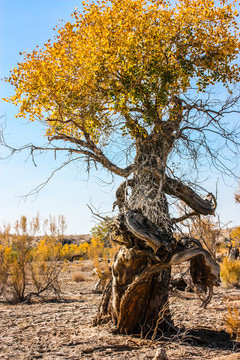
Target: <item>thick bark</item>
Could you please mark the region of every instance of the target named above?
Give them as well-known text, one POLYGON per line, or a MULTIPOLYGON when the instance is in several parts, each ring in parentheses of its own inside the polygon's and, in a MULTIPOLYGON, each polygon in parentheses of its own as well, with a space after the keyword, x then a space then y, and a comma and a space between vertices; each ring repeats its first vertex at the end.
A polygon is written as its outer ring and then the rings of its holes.
POLYGON ((130 210, 138 210, 154 224, 161 229, 171 233, 171 223, 168 210, 168 206, 165 194, 164 195, 163 187, 165 180, 165 169, 167 157, 170 149, 167 143, 162 141, 161 135, 159 138, 155 133, 155 136, 150 137, 146 140, 138 142, 136 148, 137 152, 136 152, 134 176, 134 183, 129 203, 130 210), (158 169, 158 179, 155 175, 154 172, 146 171, 146 169, 158 169))
POLYGON ((102 298, 96 323, 100 323, 109 319, 111 314, 116 331, 120 333, 136 334, 156 333, 158 330, 163 331, 167 328, 171 327, 171 317, 168 306, 168 287, 170 279, 170 273, 171 265, 176 265, 186 261, 190 261, 191 284, 193 285, 193 289, 202 301, 202 306, 205 308, 210 301, 213 293, 213 286, 219 285, 220 281, 220 267, 211 257, 207 251, 199 247, 199 242, 194 239, 185 239, 179 241, 174 251, 168 254, 168 257, 162 258, 153 252, 151 248, 144 248, 144 242, 142 248, 136 247, 122 247, 116 256, 112 268, 112 283, 107 286, 102 298))
POLYGON ((113 309, 112 313, 113 317, 113 321, 120 333, 144 333, 154 330, 159 319, 163 323, 164 318, 169 318, 168 303, 168 292, 163 290, 169 287, 168 286, 170 279, 170 270, 162 271, 162 266, 158 263, 149 255, 145 252, 134 248, 128 249, 124 247, 119 252, 113 264, 113 300, 112 298, 113 309))
MULTIPOLYGON (((129 210, 125 215, 125 222, 127 230, 132 233, 137 241, 134 242, 140 249, 135 256, 130 257, 130 262, 124 273, 131 273, 131 282, 124 284, 124 290, 119 288, 119 282, 118 278, 113 277, 113 293, 119 293, 120 300, 117 295, 112 302, 117 304, 114 319, 120 332, 136 333, 149 331, 155 329, 157 322, 160 329, 165 326, 164 317, 169 319, 168 302, 168 290, 171 271, 170 267, 162 271, 161 265, 151 256, 159 250, 159 255, 165 255, 172 250, 171 242, 172 238, 171 222, 169 217, 167 200, 162 189, 164 182, 166 161, 169 150, 168 146, 164 143, 155 135, 145 141, 141 140, 136 147, 137 151, 135 161, 134 180, 129 201, 129 210), (157 179, 153 173, 144 171, 146 167, 153 169, 158 168, 162 178, 157 179), (145 250, 149 251, 152 255, 146 257, 145 250), (135 266, 139 262, 140 266, 135 266)), ((114 265, 114 269, 118 269, 121 262, 122 262, 120 254, 114 265)))
POLYGON ((162 143, 156 134, 147 140, 142 140, 137 143, 137 151, 135 161, 133 178, 121 184, 116 194, 120 215, 115 221, 115 232, 111 235, 116 237, 117 241, 125 245, 120 250, 116 256, 112 268, 112 285, 109 285, 104 293, 97 320, 98 323, 111 313, 113 322, 117 331, 121 333, 147 333, 158 330, 164 331, 167 326, 171 325, 171 319, 168 306, 168 291, 172 265, 188 260, 191 261, 191 273, 194 284, 204 307, 210 301, 212 293, 212 287, 218 283, 219 269, 206 251, 202 249, 196 241, 184 241, 177 243, 172 234, 172 224, 169 214, 165 192, 183 199, 195 210, 200 210, 208 213, 212 211, 211 203, 201 198, 189 188, 179 182, 175 182, 165 176, 165 164, 170 148, 167 143, 162 143), (203 294, 206 290, 210 290, 208 296, 204 298, 203 294), (127 192, 127 186, 131 187, 130 196, 127 192), (196 263, 199 268, 199 273, 195 268, 196 263))
POLYGON ((165 166, 168 150, 157 137, 145 141, 141 140, 137 145, 137 152, 135 160, 133 179, 122 184, 116 193, 118 206, 122 215, 117 220, 117 231, 115 235, 120 236, 122 243, 126 244, 118 253, 113 264, 112 271, 113 279, 111 305, 108 309, 112 314, 112 319, 119 333, 136 333, 154 331, 156 326, 163 329, 166 323, 163 319, 170 321, 168 306, 168 288, 170 280, 171 268, 162 265, 168 254, 175 248, 175 242, 172 236, 171 223, 168 212, 168 206, 162 187, 164 182, 165 166), (161 179, 157 179, 153 173, 144 171, 146 167, 160 169, 161 179), (127 185, 131 186, 131 193, 129 197, 126 193, 127 185))

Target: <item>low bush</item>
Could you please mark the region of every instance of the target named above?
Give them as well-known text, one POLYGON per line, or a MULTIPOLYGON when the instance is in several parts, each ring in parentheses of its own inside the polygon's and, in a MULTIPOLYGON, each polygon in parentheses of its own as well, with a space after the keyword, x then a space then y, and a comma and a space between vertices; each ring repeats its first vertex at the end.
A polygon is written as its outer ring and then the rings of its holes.
MULTIPOLYGON (((60 288, 59 277, 63 264, 59 262, 61 246, 56 237, 46 236, 36 244, 36 239, 27 232, 27 218, 23 215, 20 220, 16 222, 14 234, 10 234, 10 227, 4 229, 0 233, 0 295, 9 301, 16 302, 30 301, 33 296, 48 296, 51 292, 60 297, 60 288)), ((30 227, 36 233, 37 222, 35 218, 30 227)))
POLYGON ((226 327, 227 327, 227 331, 230 333, 231 337, 235 337, 236 339, 236 341, 240 342, 240 313, 237 307, 235 306, 232 307, 228 306, 228 314, 225 319, 226 327))
POLYGON ((225 258, 224 258, 222 263, 221 266, 221 271, 220 273, 223 284, 227 286, 232 285, 239 285, 240 283, 240 262, 239 260, 235 260, 229 259, 227 257, 225 258))
POLYGON ((79 273, 74 273, 72 276, 72 281, 74 282, 78 282, 76 283, 81 282, 87 281, 86 280, 86 279, 84 275, 79 273))

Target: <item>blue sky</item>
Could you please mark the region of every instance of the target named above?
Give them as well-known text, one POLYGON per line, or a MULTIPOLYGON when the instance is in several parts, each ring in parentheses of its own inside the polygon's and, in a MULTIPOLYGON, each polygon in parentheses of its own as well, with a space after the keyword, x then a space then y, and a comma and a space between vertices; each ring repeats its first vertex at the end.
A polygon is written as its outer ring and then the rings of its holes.
MULTIPOLYGON (((25 152, 0 162, 1 175, 0 180, 0 226, 4 223, 13 223, 22 215, 26 215, 30 220, 39 211, 41 219, 46 219, 50 214, 57 217, 60 213, 66 216, 68 225, 67 232, 75 234, 87 233, 94 225, 91 213, 86 204, 92 204, 102 212, 111 211, 114 196, 113 185, 106 186, 101 183, 98 178, 109 180, 104 171, 91 174, 90 180, 84 169, 77 169, 72 165, 55 175, 48 185, 36 196, 28 197, 27 199, 21 198, 47 179, 50 174, 64 158, 58 155, 56 162, 51 154, 37 158, 37 168, 25 152)), ((1 78, 8 75, 10 70, 20 59, 19 52, 26 50, 31 50, 37 45, 41 46, 54 35, 53 27, 61 20, 67 21, 71 19, 71 14, 76 6, 81 10, 81 2, 76 0, 0 0, 0 49, 1 57, 0 74, 1 78)), ((26 120, 13 117, 18 108, 2 101, 0 106, 2 119, 7 122, 5 133, 8 141, 12 146, 34 141, 42 144, 42 131, 40 125, 33 123, 28 124, 26 120)), ((9 84, 1 82, 1 97, 6 97, 13 93, 13 89, 9 84)))
MULTIPOLYGON (((4 223, 12 223, 22 215, 26 215, 30 220, 39 211, 42 220, 50 215, 57 216, 61 214, 66 215, 68 226, 68 233, 77 234, 88 233, 94 224, 91 214, 86 204, 92 204, 102 212, 110 212, 114 198, 114 190, 121 179, 116 179, 116 183, 108 186, 101 184, 100 178, 107 181, 111 180, 104 171, 93 172, 89 179, 84 169, 77 169, 72 165, 57 173, 51 181, 40 192, 37 196, 29 197, 24 200, 21 196, 29 193, 33 189, 46 180, 51 173, 64 158, 58 156, 56 162, 52 154, 45 155, 38 158, 36 168, 26 152, 0 162, 1 175, 0 180, 0 226, 4 223)), ((8 75, 10 70, 20 59, 19 52, 33 49, 37 45, 41 46, 54 35, 53 27, 61 20, 67 21, 71 19, 71 14, 76 6, 81 10, 81 2, 76 0, 0 0, 0 78, 8 75)), ((31 142, 42 142, 42 129, 38 124, 32 123, 28 124, 26 120, 13 117, 17 109, 10 104, 1 101, 0 110, 1 120, 6 122, 5 134, 9 143, 13 145, 19 145, 31 142)), ((231 225, 240 225, 240 205, 235 205, 233 194, 237 187, 237 182, 229 178, 226 185, 219 174, 207 173, 203 175, 208 178, 204 187, 215 194, 216 184, 218 180, 218 212, 225 223, 232 221, 231 225)), ((13 94, 13 88, 8 84, 1 82, 0 95, 5 97, 13 94)))

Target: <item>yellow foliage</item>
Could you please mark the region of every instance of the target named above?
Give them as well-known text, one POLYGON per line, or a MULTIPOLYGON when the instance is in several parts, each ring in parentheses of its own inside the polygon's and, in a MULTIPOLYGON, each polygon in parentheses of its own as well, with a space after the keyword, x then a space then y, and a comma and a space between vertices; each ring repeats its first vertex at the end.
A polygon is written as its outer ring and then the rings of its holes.
POLYGON ((85 242, 79 245, 79 249, 81 254, 87 254, 89 250, 90 246, 87 242, 85 242))
POLYGON ((226 285, 236 284, 240 282, 240 261, 238 260, 234 260, 226 258, 225 257, 221 265, 221 270, 220 274, 222 282, 226 285))
POLYGON ((235 305, 232 309, 229 305, 228 307, 228 315, 225 320, 227 328, 227 331, 230 333, 231 337, 236 336, 236 340, 239 341, 240 341, 240 313, 237 307, 235 305))
POLYGON ((232 231, 231 234, 231 239, 233 239, 233 246, 235 246, 240 245, 240 227, 238 227, 232 231))
POLYGON ((133 137, 146 136, 149 126, 155 125, 158 132, 163 130, 156 120, 164 117, 166 105, 169 110, 169 119, 175 122, 178 110, 171 99, 188 90, 192 85, 193 78, 199 92, 205 91, 207 86, 219 82, 229 89, 229 84, 239 82, 239 66, 233 62, 238 58, 240 45, 239 38, 238 12, 235 7, 235 2, 206 0, 179 0, 174 7, 166 0, 103 0, 84 4, 84 14, 75 11, 72 15, 74 23, 67 22, 63 27, 58 29, 54 41, 48 41, 42 49, 38 48, 30 53, 23 53, 23 59, 11 72, 11 76, 5 80, 15 86, 15 95, 5 100, 21 107, 17 115, 25 118, 28 114, 30 120, 38 119, 47 125, 46 136, 67 139, 73 137, 81 141, 86 134, 96 143, 101 139, 103 144, 107 141, 119 115, 123 118, 122 135, 129 134, 133 137), (147 106, 146 101, 153 98, 158 116, 154 117, 146 110, 147 106), (143 114, 140 121, 132 121, 131 112, 143 114))
POLYGON ((81 257, 85 259, 89 258, 88 257, 90 245, 86 242, 85 242, 81 244, 80 244, 78 248, 78 251, 81 257))
POLYGON ((76 244, 65 244, 65 245, 61 247, 60 254, 60 258, 65 259, 69 259, 73 256, 78 254, 79 253, 78 250, 78 245, 76 244))
MULTIPOLYGON (((59 261, 62 244, 57 241, 55 237, 45 237, 36 245, 33 237, 28 234, 27 229, 27 218, 23 215, 20 220, 16 222, 15 228, 16 234, 10 234, 10 227, 6 228, 4 231, 0 232, 0 294, 15 301, 19 302, 31 299, 32 296, 46 295, 50 292, 54 292, 58 297, 60 293, 59 275, 63 265, 59 261)), ((30 224, 31 232, 34 233, 39 230, 39 220, 37 216, 30 224)))
POLYGON ((88 253, 89 254, 89 258, 93 261, 94 267, 98 268, 99 259, 103 257, 104 253, 104 241, 97 237, 93 237, 91 240, 88 253))

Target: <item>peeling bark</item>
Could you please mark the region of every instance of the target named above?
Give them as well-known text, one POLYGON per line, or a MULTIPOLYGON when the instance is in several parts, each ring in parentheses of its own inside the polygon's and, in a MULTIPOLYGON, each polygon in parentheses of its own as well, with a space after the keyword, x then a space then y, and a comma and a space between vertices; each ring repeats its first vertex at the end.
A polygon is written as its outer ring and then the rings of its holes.
POLYGON ((139 333, 154 330, 162 308, 166 310, 164 316, 169 318, 168 306, 166 306, 168 297, 167 292, 162 290, 167 289, 170 278, 170 270, 162 271, 163 267, 158 263, 146 252, 136 249, 132 249, 122 248, 119 252, 113 264, 113 297, 112 301, 113 311, 113 321, 120 333, 139 333))
POLYGON ((120 243, 124 245, 116 255, 112 268, 112 285, 108 286, 104 292, 97 319, 97 324, 111 315, 115 330, 120 333, 136 334, 160 331, 173 327, 168 305, 168 291, 171 274, 171 266, 186 261, 190 261, 190 272, 195 290, 205 307, 211 299, 213 286, 219 285, 219 267, 197 240, 185 238, 178 242, 174 238, 172 231, 172 221, 169 216, 167 200, 165 194, 174 196, 182 200, 194 210, 194 214, 210 214, 214 213, 216 203, 207 199, 203 199, 190 188, 179 181, 170 178, 165 175, 165 164, 171 146, 156 136, 146 141, 142 139, 136 145, 137 150, 133 172, 133 178, 123 182, 116 191, 116 201, 114 205, 118 206, 120 213, 113 223, 111 237, 120 243))

